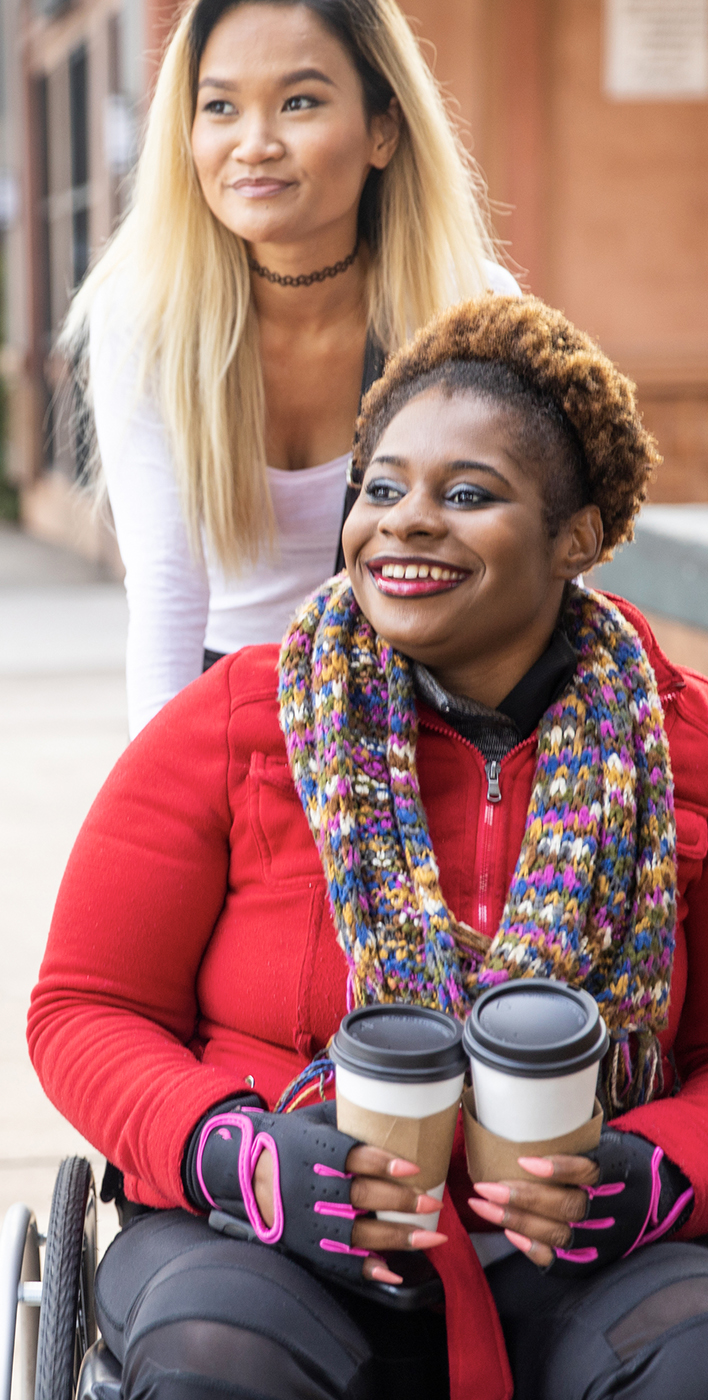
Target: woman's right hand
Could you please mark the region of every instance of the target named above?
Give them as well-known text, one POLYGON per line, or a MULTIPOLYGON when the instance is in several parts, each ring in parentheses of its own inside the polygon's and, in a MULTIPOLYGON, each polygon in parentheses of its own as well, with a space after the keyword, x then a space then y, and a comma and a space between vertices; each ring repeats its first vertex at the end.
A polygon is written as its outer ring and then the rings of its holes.
POLYGON ((271 1114, 233 1100, 208 1113, 191 1135, 184 1166, 185 1183, 192 1202, 205 1211, 211 1207, 248 1220, 257 1238, 266 1245, 277 1244, 334 1276, 356 1281, 363 1277, 395 1285, 403 1280, 389 1269, 379 1251, 412 1251, 444 1244, 445 1236, 408 1223, 378 1220, 371 1213, 382 1210, 420 1216, 422 1227, 426 1216, 440 1211, 440 1203, 417 1187, 418 1166, 381 1149, 364 1145, 337 1129, 333 1102, 284 1114, 271 1114))
MULTIPOLYGON (((376 1147, 359 1145, 352 1148, 346 1157, 346 1170, 353 1175, 350 1190, 350 1204, 358 1210, 370 1212, 382 1210, 421 1215, 421 1227, 426 1215, 439 1212, 442 1204, 416 1187, 415 1178, 420 1175, 417 1165, 376 1147)), ((352 1247, 373 1252, 364 1261, 362 1272, 365 1278, 391 1284, 401 1284, 402 1278, 389 1269, 378 1251, 397 1251, 431 1249, 445 1242, 447 1237, 441 1233, 403 1223, 383 1221, 363 1216, 356 1220, 352 1232, 352 1247)), ((273 1159, 270 1153, 263 1151, 256 1166, 253 1182, 259 1209, 266 1223, 272 1227, 274 1217, 273 1194, 273 1159)))

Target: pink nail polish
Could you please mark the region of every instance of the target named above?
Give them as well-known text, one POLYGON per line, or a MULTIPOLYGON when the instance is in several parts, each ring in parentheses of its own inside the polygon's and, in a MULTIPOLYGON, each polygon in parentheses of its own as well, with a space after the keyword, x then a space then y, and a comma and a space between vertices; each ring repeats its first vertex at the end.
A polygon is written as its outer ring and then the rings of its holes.
POLYGON ((403 1282, 402 1277, 392 1272, 382 1265, 373 1267, 371 1276, 375 1280, 387 1284, 398 1285, 403 1282))
POLYGON ((537 1157, 519 1157, 517 1160, 522 1169, 533 1175, 546 1178, 554 1176, 554 1165, 549 1159, 537 1157))
POLYGON ((512 1244, 523 1252, 528 1253, 532 1247, 532 1241, 527 1237, 514 1231, 508 1229, 503 1232, 512 1244))
POLYGON ((511 1194, 510 1188, 499 1183, 474 1183, 474 1188, 478 1195, 490 1201, 500 1204, 508 1204, 510 1200, 511 1194))
POLYGON ((476 1199, 472 1198, 469 1203, 471 1207, 478 1215, 492 1223, 500 1225, 504 1222, 505 1212, 503 1208, 485 1200, 476 1199))
POLYGON ((447 1242, 447 1236, 442 1233, 418 1229, 413 1231, 409 1237, 409 1244, 411 1248, 430 1248, 441 1244, 447 1242))
POLYGON ((418 1197, 416 1205, 416 1213, 425 1214, 432 1214, 440 1211, 442 1203, 438 1200, 428 1195, 422 1195, 418 1197))
POLYGON ((394 1159, 389 1165, 388 1171, 391 1176, 398 1177, 407 1177, 415 1174, 419 1174, 419 1169, 417 1165, 404 1159, 394 1159))

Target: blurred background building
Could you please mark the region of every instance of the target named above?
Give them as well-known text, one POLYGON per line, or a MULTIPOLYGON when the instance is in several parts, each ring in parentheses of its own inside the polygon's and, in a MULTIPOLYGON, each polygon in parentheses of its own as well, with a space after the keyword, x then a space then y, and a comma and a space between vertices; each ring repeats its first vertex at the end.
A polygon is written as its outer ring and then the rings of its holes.
MULTIPOLYGON (((647 425, 656 432, 665 460, 652 491, 654 502, 708 503, 708 0, 403 0, 489 184, 493 221, 508 258, 524 286, 563 309, 637 380, 647 425)), ((18 488, 20 512, 28 529, 92 556, 116 561, 114 544, 71 488, 82 472, 82 441, 58 389, 60 366, 51 348, 71 291, 122 213, 159 53, 179 8, 170 0, 2 0, 0 42, 0 217, 5 296, 2 361, 6 493, 18 488)))
POLYGON ((29 530, 97 558, 105 553, 118 565, 111 537, 72 489, 83 470, 83 446, 62 381, 62 365, 52 349, 73 288, 81 281, 93 252, 106 241, 124 208, 148 95, 174 8, 164 13, 153 0, 1 0, 0 185, 4 305, 3 348, 0 366, 4 383, 6 513, 8 486, 18 488, 17 508, 29 530))

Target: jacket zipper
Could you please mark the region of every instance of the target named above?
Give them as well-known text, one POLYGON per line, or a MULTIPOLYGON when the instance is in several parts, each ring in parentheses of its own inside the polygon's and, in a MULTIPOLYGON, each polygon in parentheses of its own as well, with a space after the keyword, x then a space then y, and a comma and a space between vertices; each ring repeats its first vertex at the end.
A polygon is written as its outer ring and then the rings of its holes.
POLYGON ((501 762, 494 760, 485 763, 485 773, 487 777, 487 804, 494 804, 499 803, 502 799, 501 790, 499 780, 501 762))
POLYGON ((489 905, 489 893, 490 877, 494 845, 493 840, 496 810, 502 799, 499 777, 501 764, 497 761, 485 762, 485 774, 487 778, 486 801, 480 809, 480 819, 478 825, 478 848, 481 852, 477 888, 475 925, 479 932, 488 937, 491 937, 489 905))
MULTIPOLYGON (((481 850, 474 925, 479 932, 491 938, 496 931, 490 928, 490 919, 488 899, 493 850, 493 837, 496 812, 503 799, 500 780, 502 764, 527 743, 527 739, 514 746, 501 761, 495 760, 485 762, 484 769, 487 782, 486 799, 480 807, 477 831, 477 849, 481 850)), ((426 718, 425 727, 435 732, 454 737, 479 755, 479 750, 468 740, 454 731, 431 723, 426 718)))
POLYGON ((500 761, 487 761, 484 766, 487 779, 486 801, 481 814, 481 831, 478 826, 478 843, 481 843, 481 858, 477 891, 475 925, 479 932, 490 937, 489 896, 489 887, 493 850, 493 836, 495 812, 502 799, 500 783, 500 761))

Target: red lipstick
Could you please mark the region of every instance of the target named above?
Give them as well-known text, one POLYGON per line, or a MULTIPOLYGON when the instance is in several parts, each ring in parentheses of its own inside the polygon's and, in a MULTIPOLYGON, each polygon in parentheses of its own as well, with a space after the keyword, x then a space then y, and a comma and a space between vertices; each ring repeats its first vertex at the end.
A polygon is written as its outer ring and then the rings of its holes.
POLYGON ((368 563, 367 567, 378 590, 385 595, 397 597, 423 597, 453 590, 469 577, 469 571, 458 569, 441 560, 402 558, 380 558, 368 563))

